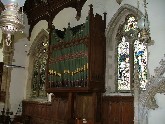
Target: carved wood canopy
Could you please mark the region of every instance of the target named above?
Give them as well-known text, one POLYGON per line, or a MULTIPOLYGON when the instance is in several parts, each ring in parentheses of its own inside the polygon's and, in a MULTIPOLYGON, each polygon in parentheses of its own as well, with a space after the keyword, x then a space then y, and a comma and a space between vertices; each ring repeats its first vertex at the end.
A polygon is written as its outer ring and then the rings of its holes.
POLYGON ((4 5, 0 0, 0 13, 5 9, 4 5))
POLYGON ((24 11, 27 15, 28 21, 29 26, 30 24, 29 34, 29 38, 30 38, 33 27, 41 20, 46 20, 48 23, 48 28, 50 29, 52 26, 52 22, 54 18, 59 12, 65 8, 70 7, 75 8, 77 12, 76 18, 79 19, 81 15, 81 10, 84 4, 87 0, 26 0, 24 6, 24 11))

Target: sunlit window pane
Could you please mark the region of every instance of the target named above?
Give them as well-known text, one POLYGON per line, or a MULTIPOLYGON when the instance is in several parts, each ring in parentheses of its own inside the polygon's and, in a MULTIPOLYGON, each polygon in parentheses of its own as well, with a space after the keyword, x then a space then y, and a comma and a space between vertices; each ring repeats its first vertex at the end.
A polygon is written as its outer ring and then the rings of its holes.
MULTIPOLYGON (((119 43, 117 51, 118 51, 118 72, 117 87, 118 91, 128 91, 132 88, 130 87, 132 82, 130 82, 130 67, 133 67, 129 65, 132 64, 129 62, 134 62, 134 65, 138 65, 139 78, 140 88, 143 90, 145 90, 145 88, 147 81, 147 49, 146 45, 141 42, 139 42, 138 37, 134 42, 134 51, 130 51, 130 50, 129 46, 132 41, 130 43, 129 39, 127 42, 125 37, 127 37, 120 34, 122 41, 119 43), (134 55, 134 60, 130 60, 130 54, 134 55)), ((125 27, 120 29, 124 29, 123 31, 126 32, 132 32, 134 29, 135 33, 137 29, 137 22, 135 18, 135 17, 129 15, 129 16, 125 18, 127 19, 123 26, 125 27)), ((123 32, 122 31, 118 31, 121 32, 123 32)), ((135 66, 134 67, 135 69, 135 66)))
POLYGON ((134 50, 135 48, 134 56, 135 60, 134 58, 134 64, 138 64, 138 69, 139 75, 140 85, 141 83, 140 87, 144 90, 145 90, 145 86, 147 81, 147 50, 146 45, 145 45, 137 40, 136 40, 134 44, 134 50))
POLYGON ((129 65, 130 67, 129 58, 129 43, 125 41, 125 39, 123 36, 122 41, 118 46, 118 90, 130 90, 130 72, 129 65))

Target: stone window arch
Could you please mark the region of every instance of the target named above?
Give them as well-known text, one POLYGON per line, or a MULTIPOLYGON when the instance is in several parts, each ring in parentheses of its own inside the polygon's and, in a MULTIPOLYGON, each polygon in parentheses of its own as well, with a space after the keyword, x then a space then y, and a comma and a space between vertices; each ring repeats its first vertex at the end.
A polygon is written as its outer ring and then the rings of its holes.
POLYGON ((28 54, 29 56, 29 60, 28 77, 27 86, 26 97, 29 98, 46 98, 47 95, 46 94, 45 88, 46 84, 45 85, 46 68, 46 63, 48 55, 48 39, 49 35, 48 32, 43 29, 38 33, 38 34, 34 40, 31 46, 28 54))
MULTIPOLYGON (((118 84, 117 86, 118 80, 118 65, 116 64, 118 61, 118 51, 117 53, 119 42, 121 40, 117 39, 121 36, 117 36, 120 35, 119 30, 120 29, 122 24, 124 24, 126 19, 129 15, 131 15, 136 18, 140 18, 143 14, 136 8, 130 5, 126 4, 122 6, 121 6, 108 24, 106 31, 106 66, 106 85, 107 91, 106 93, 118 92, 118 84)), ((133 75, 129 78, 133 79, 133 75)), ((134 69, 132 69, 132 72, 130 73, 133 73, 134 69)), ((130 67, 130 68, 134 68, 134 66, 130 67)))

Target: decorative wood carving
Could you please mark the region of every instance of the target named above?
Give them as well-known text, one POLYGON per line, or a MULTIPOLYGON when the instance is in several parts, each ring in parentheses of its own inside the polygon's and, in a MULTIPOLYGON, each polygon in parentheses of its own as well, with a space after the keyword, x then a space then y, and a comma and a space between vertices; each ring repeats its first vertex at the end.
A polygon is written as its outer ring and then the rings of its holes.
POLYGON ((0 0, 0 15, 1 13, 5 8, 4 5, 0 0))
POLYGON ((50 29, 52 26, 52 22, 55 16, 63 9, 68 7, 72 7, 76 9, 77 13, 76 17, 78 20, 81 16, 81 10, 84 4, 87 0, 35 0, 37 1, 31 0, 26 0, 24 6, 24 11, 27 15, 28 19, 28 22, 30 26, 29 33, 29 38, 31 35, 31 33, 34 26, 41 20, 46 20, 48 23, 48 28, 50 29))

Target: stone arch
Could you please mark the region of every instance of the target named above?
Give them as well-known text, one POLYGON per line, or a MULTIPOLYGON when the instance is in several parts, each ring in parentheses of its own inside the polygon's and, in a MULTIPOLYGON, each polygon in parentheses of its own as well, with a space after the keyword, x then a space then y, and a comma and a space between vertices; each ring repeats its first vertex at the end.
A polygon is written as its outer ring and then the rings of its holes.
POLYGON ((47 31, 43 29, 38 33, 38 34, 32 43, 30 47, 28 55, 29 59, 28 58, 29 63, 28 70, 28 77, 26 89, 26 98, 30 98, 31 94, 31 83, 32 79, 33 65, 34 60, 35 56, 35 52, 36 53, 40 50, 42 49, 42 43, 45 42, 45 43, 48 42, 49 38, 49 35, 47 31))
POLYGON ((135 15, 133 16, 138 17, 140 18, 143 14, 136 8, 128 4, 124 4, 124 5, 120 7, 116 13, 114 15, 108 24, 105 34, 106 38, 106 80, 105 78, 106 82, 107 94, 111 92, 115 92, 116 90, 115 82, 116 80, 117 75, 116 64, 116 49, 117 43, 118 43, 116 39, 116 35, 119 28, 120 24, 124 23, 125 19, 126 16, 130 14, 135 15), (110 83, 111 81, 111 85, 110 83))

